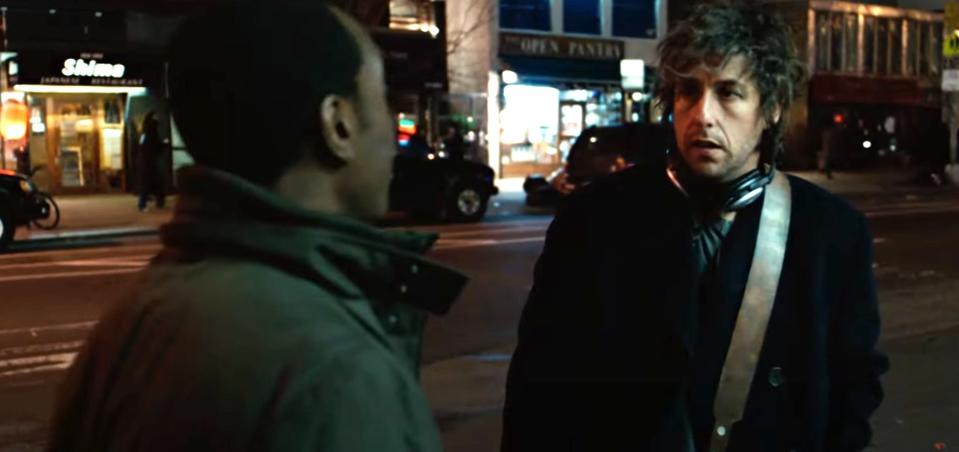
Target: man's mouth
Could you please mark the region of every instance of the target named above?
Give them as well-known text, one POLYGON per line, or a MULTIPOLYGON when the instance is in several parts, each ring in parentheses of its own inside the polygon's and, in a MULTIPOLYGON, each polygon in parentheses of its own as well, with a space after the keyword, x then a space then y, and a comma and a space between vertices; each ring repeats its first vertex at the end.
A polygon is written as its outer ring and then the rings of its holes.
POLYGON ((697 139, 690 142, 691 146, 695 148, 714 149, 719 149, 723 148, 719 144, 715 142, 710 140, 701 139, 697 139))

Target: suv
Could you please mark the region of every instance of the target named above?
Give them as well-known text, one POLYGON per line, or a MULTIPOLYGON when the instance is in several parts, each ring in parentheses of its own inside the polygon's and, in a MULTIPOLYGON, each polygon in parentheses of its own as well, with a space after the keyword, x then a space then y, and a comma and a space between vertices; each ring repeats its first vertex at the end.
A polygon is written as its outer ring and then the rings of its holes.
POLYGON ((641 124, 631 123, 617 126, 603 127, 591 127, 584 130, 572 145, 565 165, 546 177, 540 174, 531 174, 526 178, 523 188, 527 195, 526 205, 536 207, 551 207, 556 205, 562 198, 581 186, 587 185, 596 178, 635 165, 663 164, 670 141, 671 130, 666 126, 659 124, 641 124))
POLYGON ((390 191, 390 209, 404 211, 414 216, 453 222, 476 222, 482 219, 487 209, 490 197, 498 194, 498 189, 494 184, 494 172, 489 166, 472 161, 444 158, 424 144, 418 144, 414 141, 401 146, 398 154, 395 159, 390 191))

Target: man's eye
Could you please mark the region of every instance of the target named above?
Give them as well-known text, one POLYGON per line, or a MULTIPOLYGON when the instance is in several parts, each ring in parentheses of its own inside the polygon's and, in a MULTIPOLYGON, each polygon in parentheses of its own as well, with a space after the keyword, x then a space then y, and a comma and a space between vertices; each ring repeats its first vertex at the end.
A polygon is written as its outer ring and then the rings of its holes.
POLYGON ((739 99, 743 98, 742 93, 734 89, 725 88, 719 90, 720 96, 724 98, 739 98, 739 99))

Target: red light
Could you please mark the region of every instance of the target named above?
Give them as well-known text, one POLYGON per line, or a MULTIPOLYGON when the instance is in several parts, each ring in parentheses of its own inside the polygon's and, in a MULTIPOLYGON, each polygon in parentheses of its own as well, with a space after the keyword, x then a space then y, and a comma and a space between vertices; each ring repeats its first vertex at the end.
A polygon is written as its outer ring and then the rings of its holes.
POLYGON ((840 124, 844 122, 844 117, 842 114, 838 114, 838 113, 834 115, 833 119, 835 124, 840 124))
POLYGON ((403 133, 399 133, 397 136, 399 144, 404 147, 408 145, 411 137, 409 134, 403 133))

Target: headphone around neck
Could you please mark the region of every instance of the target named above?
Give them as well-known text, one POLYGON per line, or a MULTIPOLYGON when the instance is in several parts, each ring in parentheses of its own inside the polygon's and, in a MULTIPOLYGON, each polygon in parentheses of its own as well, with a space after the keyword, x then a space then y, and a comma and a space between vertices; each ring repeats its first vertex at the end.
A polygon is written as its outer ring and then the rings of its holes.
POLYGON ((762 194, 765 188, 773 179, 775 175, 774 165, 762 164, 760 168, 754 169, 730 182, 710 186, 709 190, 713 192, 708 194, 699 192, 693 188, 693 184, 688 183, 684 185, 683 180, 688 178, 683 176, 683 171, 674 164, 669 162, 666 169, 668 178, 677 188, 689 198, 709 202, 707 199, 715 200, 713 204, 723 212, 730 212, 739 210, 751 204, 762 194))

